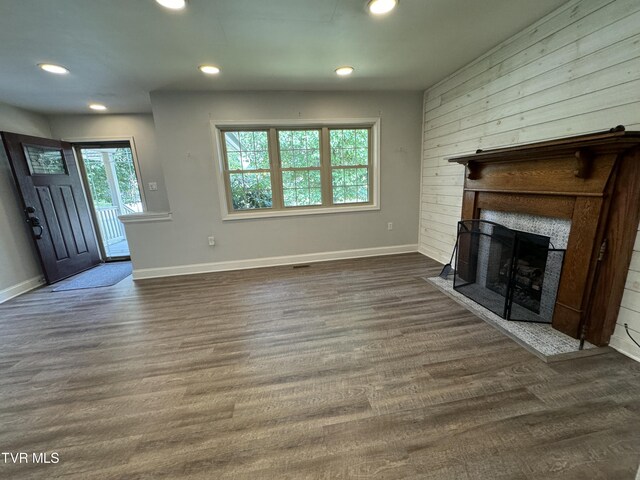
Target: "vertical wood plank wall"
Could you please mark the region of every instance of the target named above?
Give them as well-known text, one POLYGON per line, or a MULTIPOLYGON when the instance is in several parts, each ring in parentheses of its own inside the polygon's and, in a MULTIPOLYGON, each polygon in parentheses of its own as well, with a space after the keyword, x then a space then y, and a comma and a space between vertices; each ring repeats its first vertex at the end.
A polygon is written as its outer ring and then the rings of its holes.
MULTIPOLYGON (((479 148, 485 149, 533 142, 604 130, 622 123, 629 130, 640 130, 640 2, 636 0, 578 0, 569 2, 554 12, 426 91, 424 98, 422 177, 420 220, 420 252, 443 263, 448 261, 455 242, 455 226, 460 217, 462 199, 463 167, 447 163, 447 157, 475 152, 479 148)), ((636 243, 612 346, 640 360, 640 349, 630 342, 620 324, 627 322, 640 340, 640 236, 636 243)))

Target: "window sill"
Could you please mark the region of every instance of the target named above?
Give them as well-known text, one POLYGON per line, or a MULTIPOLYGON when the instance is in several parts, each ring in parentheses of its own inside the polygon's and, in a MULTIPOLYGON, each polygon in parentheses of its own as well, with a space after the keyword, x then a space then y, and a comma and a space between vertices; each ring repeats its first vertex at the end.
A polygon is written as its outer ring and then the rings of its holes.
POLYGON ((172 220, 172 216, 171 212, 142 212, 144 213, 134 214, 122 215, 118 217, 123 224, 138 223, 153 222, 168 221, 172 220))
POLYGON ((223 216, 223 221, 232 221, 250 219, 299 216, 312 215, 346 213, 360 212, 380 210, 379 205, 359 205, 361 206, 339 207, 313 208, 305 209, 280 210, 270 211, 255 211, 240 213, 229 213, 223 216))

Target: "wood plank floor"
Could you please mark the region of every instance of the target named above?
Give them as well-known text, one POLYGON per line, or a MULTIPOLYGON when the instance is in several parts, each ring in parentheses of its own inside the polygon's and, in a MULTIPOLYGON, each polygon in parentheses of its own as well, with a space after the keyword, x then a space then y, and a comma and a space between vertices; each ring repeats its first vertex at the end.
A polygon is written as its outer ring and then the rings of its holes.
POLYGON ((0 452, 59 452, 58 465, 15 465, 0 463, 0 478, 143 479, 501 479, 634 479, 640 458, 640 365, 616 352, 548 365, 481 321, 420 278, 438 273, 440 265, 418 254, 312 264, 309 268, 282 267, 135 282, 128 279, 113 287, 54 293, 49 286, 0 305, 0 452))

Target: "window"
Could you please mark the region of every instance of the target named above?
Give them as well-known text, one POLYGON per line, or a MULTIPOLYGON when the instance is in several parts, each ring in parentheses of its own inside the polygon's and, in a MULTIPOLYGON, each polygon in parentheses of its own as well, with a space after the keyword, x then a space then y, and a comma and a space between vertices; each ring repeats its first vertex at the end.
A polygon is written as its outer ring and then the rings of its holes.
POLYGON ((342 129, 338 130, 330 130, 331 168, 333 199, 334 204, 368 202, 369 196, 369 139, 368 130, 358 129, 342 129))
POLYGON ((321 156, 320 144, 321 130, 279 130, 278 139, 282 177, 283 203, 284 207, 308 206, 313 205, 322 205, 321 156))
POLYGON ((377 134, 377 122, 373 124, 341 125, 291 125, 260 127, 229 126, 216 127, 220 143, 221 163, 226 209, 226 218, 245 218, 257 216, 268 216, 377 208, 377 188, 375 184, 377 163, 374 138, 377 134))
POLYGON ((32 145, 24 145, 25 154, 28 161, 29 168, 32 175, 51 174, 61 174, 66 175, 67 171, 62 150, 56 148, 32 145))
POLYGON ((268 147, 268 131, 236 131, 234 132, 225 132, 225 138, 228 178, 232 204, 234 210, 241 210, 272 207, 273 201, 273 196, 271 180, 271 170, 268 147))

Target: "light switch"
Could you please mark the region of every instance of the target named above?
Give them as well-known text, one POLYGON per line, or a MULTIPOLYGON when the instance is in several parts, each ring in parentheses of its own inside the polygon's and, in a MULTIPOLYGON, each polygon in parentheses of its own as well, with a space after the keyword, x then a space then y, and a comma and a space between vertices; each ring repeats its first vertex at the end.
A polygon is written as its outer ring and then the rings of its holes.
POLYGON ((158 189, 158 187, 157 182, 149 182, 148 186, 150 191, 157 191, 158 189))

